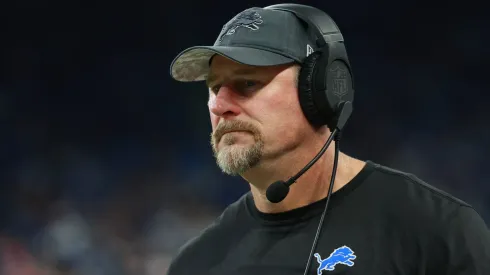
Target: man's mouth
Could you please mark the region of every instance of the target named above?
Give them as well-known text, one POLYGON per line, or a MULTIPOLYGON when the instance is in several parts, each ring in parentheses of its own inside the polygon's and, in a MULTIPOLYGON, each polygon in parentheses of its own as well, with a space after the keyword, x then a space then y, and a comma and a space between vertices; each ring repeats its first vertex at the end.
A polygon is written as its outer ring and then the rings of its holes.
POLYGON ((221 141, 222 137, 227 134, 232 133, 243 132, 241 133, 245 132, 249 132, 245 130, 231 130, 227 131, 223 132, 224 133, 220 136, 219 141, 221 141))

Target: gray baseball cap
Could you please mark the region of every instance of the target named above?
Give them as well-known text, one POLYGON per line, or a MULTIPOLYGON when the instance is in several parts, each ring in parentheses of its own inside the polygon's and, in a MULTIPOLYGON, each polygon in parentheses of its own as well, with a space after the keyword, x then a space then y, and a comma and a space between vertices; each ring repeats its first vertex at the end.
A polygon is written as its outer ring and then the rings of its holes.
POLYGON ((206 79, 211 59, 216 53, 239 63, 255 66, 270 66, 296 62, 301 64, 306 56, 313 51, 314 44, 309 38, 306 25, 290 12, 254 7, 240 12, 224 25, 213 46, 195 46, 186 49, 176 56, 170 67, 170 73, 173 78, 181 82, 202 81, 206 79))

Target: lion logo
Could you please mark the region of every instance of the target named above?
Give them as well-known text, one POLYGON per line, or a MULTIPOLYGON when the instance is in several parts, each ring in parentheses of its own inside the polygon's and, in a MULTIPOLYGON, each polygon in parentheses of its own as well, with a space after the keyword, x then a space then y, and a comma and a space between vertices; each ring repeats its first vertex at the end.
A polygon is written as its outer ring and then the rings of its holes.
POLYGON ((262 17, 255 11, 250 10, 246 10, 236 16, 227 23, 222 29, 220 37, 220 41, 222 41, 223 37, 229 35, 233 35, 239 27, 243 27, 247 28, 251 30, 255 31, 259 29, 259 25, 263 23, 262 17))
POLYGON ((354 265, 354 263, 352 260, 357 259, 352 249, 346 246, 342 246, 334 250, 327 258, 322 260, 320 254, 316 253, 314 255, 317 259, 319 266, 317 270, 317 275, 321 275, 323 270, 330 271, 334 271, 337 264, 342 264, 350 267, 354 265))

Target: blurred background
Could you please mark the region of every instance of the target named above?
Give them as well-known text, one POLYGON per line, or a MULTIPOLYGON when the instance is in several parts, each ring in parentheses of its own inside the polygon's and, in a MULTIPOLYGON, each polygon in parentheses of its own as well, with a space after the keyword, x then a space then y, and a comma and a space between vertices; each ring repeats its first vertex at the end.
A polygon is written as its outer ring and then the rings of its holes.
MULTIPOLYGON (((174 56, 186 47, 214 42, 223 24, 243 9, 274 4, 281 1, 123 1, 88 3, 23 0, 2 2, 0 12, 2 19, 0 89, 0 275, 79 274, 102 275, 163 274, 177 249, 218 216, 225 207, 246 192, 249 187, 242 179, 223 175, 216 166, 209 143, 210 126, 206 104, 207 92, 203 83, 184 84, 173 81, 169 75, 169 66, 174 56)), ((345 132, 342 150, 355 157, 370 160, 415 174, 424 180, 469 202, 490 223, 490 170, 486 161, 490 152, 488 64, 490 60, 489 21, 481 2, 437 2, 373 0, 348 0, 344 1, 300 1, 323 9, 336 20, 345 37, 357 87, 354 114, 345 132)))

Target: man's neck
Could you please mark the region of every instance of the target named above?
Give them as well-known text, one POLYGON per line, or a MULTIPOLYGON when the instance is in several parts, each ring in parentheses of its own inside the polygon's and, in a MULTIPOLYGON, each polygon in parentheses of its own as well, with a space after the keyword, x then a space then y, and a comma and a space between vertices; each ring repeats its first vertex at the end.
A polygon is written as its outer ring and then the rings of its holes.
MULTIPOLYGON (((329 148, 322 157, 291 186, 288 195, 282 202, 274 204, 268 201, 265 194, 268 186, 278 180, 286 180, 302 169, 314 156, 305 156, 292 160, 289 157, 289 164, 285 163, 278 168, 272 169, 272 167, 262 169, 263 174, 260 181, 255 176, 256 182, 251 178, 248 179, 255 204, 258 210, 265 213, 273 213, 284 212, 310 204, 327 196, 332 174, 334 153, 334 146, 329 146, 329 148), (280 171, 289 171, 290 175, 286 175, 278 176, 280 171)), ((334 184, 333 188, 333 192, 337 191, 349 182, 361 171, 365 164, 365 162, 358 160, 339 152, 338 165, 334 184)))

